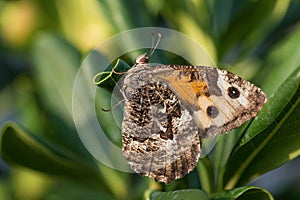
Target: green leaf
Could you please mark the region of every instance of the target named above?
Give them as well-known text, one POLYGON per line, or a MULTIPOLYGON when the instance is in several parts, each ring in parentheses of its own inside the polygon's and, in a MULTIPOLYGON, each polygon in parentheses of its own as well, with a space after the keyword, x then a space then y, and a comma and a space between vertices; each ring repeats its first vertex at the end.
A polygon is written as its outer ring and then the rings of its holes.
POLYGON ((101 191, 96 188, 88 186, 88 185, 76 182, 66 181, 60 181, 57 183, 48 190, 44 198, 43 199, 47 200, 51 200, 55 199, 56 200, 67 200, 65 199, 80 200, 84 199, 91 200, 98 200, 100 199, 111 200, 115 199, 111 194, 101 191))
POLYGON ((75 157, 67 154, 56 146, 51 145, 33 135, 28 133, 23 130, 20 126, 13 122, 8 122, 3 126, 1 134, 0 143, 0 148, 1 156, 3 160, 10 164, 15 164, 27 167, 36 170, 50 174, 55 175, 69 177, 73 178, 75 177, 86 182, 98 185, 100 183, 99 174, 97 168, 89 163, 84 162, 81 158, 75 157))
POLYGON ((11 200, 13 200, 13 196, 12 198, 13 195, 11 195, 11 190, 10 186, 12 186, 8 183, 10 182, 8 181, 3 178, 1 178, 0 183, 0 199, 11 200))
POLYGON ((230 189, 235 187, 237 185, 242 185, 266 172, 267 172, 300 155, 300 114, 299 116, 300 108, 300 91, 299 87, 300 81, 300 65, 285 81, 270 98, 259 114, 247 130, 233 150, 223 171, 223 184, 220 178, 220 188, 230 189))
POLYGON ((72 97, 73 85, 75 78, 77 69, 80 65, 80 60, 81 58, 78 51, 69 44, 63 39, 52 34, 46 33, 39 33, 35 39, 33 45, 32 49, 33 59, 34 68, 33 73, 37 78, 37 85, 40 90, 42 99, 44 104, 51 110, 59 115, 64 122, 69 125, 73 125, 72 114, 72 97))
MULTIPOLYGON (((75 80, 76 72, 80 65, 80 60, 81 58, 78 51, 65 40, 53 34, 42 32, 37 35, 34 41, 32 48, 33 66, 33 74, 36 78, 34 83, 37 90, 41 108, 40 108, 46 118, 46 122, 43 130, 41 136, 46 138, 54 144, 58 146, 65 151, 70 151, 75 154, 79 154, 88 161, 93 159, 92 158, 83 145, 75 129, 74 125, 72 109, 72 99, 73 85, 75 80)), ((33 129, 27 124, 22 124, 30 130, 33 129)), ((35 121, 35 123, 40 123, 39 121, 35 121)))
POLYGON ((192 199, 207 200, 209 199, 207 195, 204 191, 196 189, 188 189, 186 190, 180 190, 169 192, 159 192, 157 191, 152 193, 150 197, 151 200, 181 200, 192 199))
POLYGON ((219 55, 223 56, 227 54, 231 57, 233 56, 229 54, 234 54, 237 56, 236 59, 240 59, 248 56, 254 49, 258 47, 263 40, 274 28, 282 19, 285 15, 289 6, 290 1, 282 1, 279 0, 275 1, 244 1, 240 3, 240 5, 233 7, 237 10, 232 11, 233 18, 227 28, 227 31, 222 32, 222 36, 220 40, 223 43, 219 45, 219 55), (239 49, 243 55, 236 54, 237 49, 239 49), (255 10, 255 15, 250 15, 254 12, 255 10))
POLYGON ((235 199, 244 200, 250 200, 254 199, 265 200, 272 200, 274 199, 271 194, 267 191, 261 188, 252 186, 244 186, 246 187, 242 187, 236 188, 232 190, 226 191, 220 193, 212 194, 214 195, 210 196, 210 199, 215 200, 231 200, 235 199))
POLYGON ((205 158, 200 159, 197 165, 197 169, 199 176, 201 184, 201 188, 205 190, 206 192, 211 193, 214 191, 214 173, 213 169, 212 164, 208 158, 207 157, 203 157, 205 158))
MULTIPOLYGON (((238 128, 228 132, 228 133, 218 136, 218 140, 212 152, 208 155, 210 159, 210 160, 213 164, 214 167, 212 167, 218 171, 221 171, 224 166, 226 163, 235 144, 238 140, 239 137, 242 133, 245 128, 246 127, 247 127, 248 122, 242 126, 238 128)), ((217 176, 220 174, 216 174, 217 176)))
POLYGON ((263 70, 258 74, 256 78, 255 77, 256 82, 261 82, 261 85, 267 95, 273 93, 278 87, 282 85, 283 81, 297 68, 300 62, 300 44, 299 46, 300 40, 300 27, 294 27, 292 32, 290 32, 278 42, 278 44, 271 49, 261 67, 263 70))

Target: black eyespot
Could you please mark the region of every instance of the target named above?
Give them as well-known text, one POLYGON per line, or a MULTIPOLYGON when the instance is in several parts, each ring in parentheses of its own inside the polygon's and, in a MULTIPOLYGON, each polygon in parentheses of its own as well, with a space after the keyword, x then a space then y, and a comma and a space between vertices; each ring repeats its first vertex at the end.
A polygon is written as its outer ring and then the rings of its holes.
POLYGON ((230 97, 233 99, 235 99, 239 97, 240 95, 240 93, 238 89, 234 87, 229 87, 227 91, 228 91, 229 98, 230 97))
POLYGON ((214 118, 218 116, 219 112, 219 111, 215 106, 211 105, 212 106, 208 106, 206 110, 207 114, 210 118, 214 118))

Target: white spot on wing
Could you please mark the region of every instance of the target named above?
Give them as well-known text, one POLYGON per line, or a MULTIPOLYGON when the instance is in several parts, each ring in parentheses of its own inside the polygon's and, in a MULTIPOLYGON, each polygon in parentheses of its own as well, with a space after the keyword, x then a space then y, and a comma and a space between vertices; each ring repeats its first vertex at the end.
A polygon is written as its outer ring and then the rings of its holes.
POLYGON ((243 107, 248 107, 249 102, 243 94, 242 92, 240 96, 238 99, 237 99, 241 105, 245 106, 243 107))

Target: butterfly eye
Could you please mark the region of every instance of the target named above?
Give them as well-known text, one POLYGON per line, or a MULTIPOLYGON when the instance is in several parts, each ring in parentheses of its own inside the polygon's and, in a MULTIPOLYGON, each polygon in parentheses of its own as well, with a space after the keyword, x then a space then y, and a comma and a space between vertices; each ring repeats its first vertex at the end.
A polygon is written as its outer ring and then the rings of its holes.
POLYGON ((229 87, 227 91, 228 91, 229 98, 230 97, 233 99, 235 99, 239 97, 240 95, 240 94, 239 90, 235 87, 229 87))

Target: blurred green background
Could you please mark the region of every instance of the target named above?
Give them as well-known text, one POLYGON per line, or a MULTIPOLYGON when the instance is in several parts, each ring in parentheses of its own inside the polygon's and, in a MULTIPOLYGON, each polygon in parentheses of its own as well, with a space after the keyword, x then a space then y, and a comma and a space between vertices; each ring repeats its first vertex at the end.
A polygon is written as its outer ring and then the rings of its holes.
MULTIPOLYGON (((267 95, 271 95, 298 66, 300 62, 300 0, 277 1, 237 0, 189 0, 183 1, 175 0, 28 0, 0 0, 0 124, 10 120, 18 122, 26 131, 16 126, 17 134, 13 136, 15 140, 9 145, 2 144, 3 148, 10 149, 11 155, 4 160, 9 162, 9 167, 4 161, 0 161, 0 199, 7 200, 44 199, 48 200, 73 199, 141 199, 153 190, 169 190, 185 188, 200 188, 199 183, 195 183, 189 178, 185 181, 179 181, 168 186, 160 185, 139 176, 117 172, 94 161, 79 140, 72 119, 72 88, 76 72, 85 56, 97 45, 114 34, 134 28, 152 26, 170 28, 181 32, 189 36, 204 47, 217 65, 253 82, 263 88, 267 95), (46 167, 41 164, 44 155, 48 155, 50 159, 46 167), (21 153, 30 146, 33 154, 21 153), (21 141, 27 141, 25 147, 21 141)), ((296 187, 300 185, 300 172, 287 176, 284 169, 251 184, 265 186, 278 199, 289 196, 290 199, 300 199, 300 194, 296 187), (284 179, 284 186, 279 185, 284 179), (278 184, 270 184, 276 180, 278 184)), ((289 172, 297 172, 294 167, 299 165, 299 159, 287 164, 289 172)))

